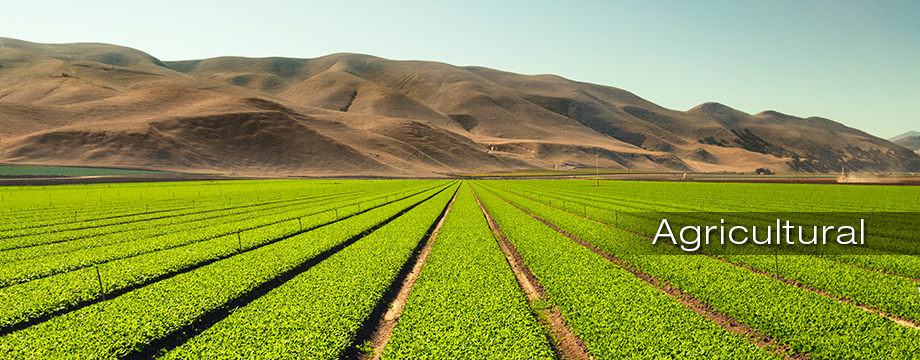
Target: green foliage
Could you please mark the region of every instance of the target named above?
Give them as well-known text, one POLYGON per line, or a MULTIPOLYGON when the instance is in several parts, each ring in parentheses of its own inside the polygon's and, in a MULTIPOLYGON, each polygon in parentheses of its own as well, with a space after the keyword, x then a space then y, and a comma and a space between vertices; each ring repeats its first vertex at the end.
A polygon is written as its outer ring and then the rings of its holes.
MULTIPOLYGON (((917 358, 919 330, 899 325, 881 316, 749 270, 772 273, 778 261, 782 277, 834 296, 912 320, 920 320, 916 283, 884 272, 920 278, 920 258, 908 255, 920 226, 909 219, 920 210, 920 192, 914 187, 606 181, 598 188, 593 180, 475 181, 475 189, 550 296, 529 306, 466 185, 462 187, 383 355, 387 358, 552 358, 547 338, 531 309, 555 306, 596 358, 773 358, 736 334, 730 333, 619 267, 501 200, 507 200, 655 277, 665 281, 799 353, 818 359, 857 358, 864 359, 917 358), (748 221, 763 221, 777 212, 796 213, 798 220, 817 222, 809 213, 885 212, 892 215, 873 219, 880 242, 846 255, 798 255, 796 246, 777 252, 777 257, 744 253, 672 256, 651 255, 684 253, 668 246, 651 247, 650 240, 628 231, 649 235, 661 220, 651 215, 665 211, 675 214, 674 222, 713 222, 712 213, 733 214, 748 221)), ((171 358, 333 358, 342 356, 407 261, 454 191, 445 180, 271 180, 21 187, 0 187, 0 331, 0 351, 6 358, 117 358, 162 340, 219 309, 254 294, 254 299, 164 356, 171 358), (352 238, 360 239, 304 271, 299 266, 352 238), (415 204, 419 205, 368 235, 368 230, 415 204), (282 284, 275 281, 295 268, 302 272, 282 284), (99 301, 98 267, 107 301, 99 301)), ((365 344, 356 344, 357 351, 373 351, 365 344)))
MULTIPOLYGON (((540 282, 554 305, 559 308, 574 332, 585 342, 590 353, 599 358, 690 358, 735 359, 775 358, 734 333, 730 333, 614 264, 506 203, 483 188, 478 188, 477 193, 540 282)), ((609 239, 615 241, 624 236, 609 239)))
POLYGON ((531 314, 523 293, 518 286, 516 279, 491 233, 479 207, 468 187, 464 184, 458 194, 432 248, 426 263, 413 289, 395 330, 383 355, 383 359, 441 359, 452 358, 475 359, 552 359, 553 354, 540 326, 531 314))
POLYGON ((173 172, 169 172, 146 170, 137 170, 106 168, 69 167, 53 166, 40 166, 18 165, 0 165, 0 177, 55 177, 78 176, 126 175, 147 174, 167 174, 173 172))
MULTIPOLYGON (((827 211, 845 211, 851 208, 897 210, 910 210, 918 191, 912 188, 860 187, 742 184, 663 184, 659 186, 624 182, 601 190, 572 182, 488 182, 489 188, 516 204, 645 272, 664 280, 764 334, 780 340, 798 353, 809 353, 812 358, 863 358, 867 359, 914 358, 920 349, 920 331, 897 324, 883 317, 817 293, 808 291, 711 257, 698 255, 647 255, 656 252, 682 253, 676 248, 660 247, 654 251, 643 248, 652 246, 649 239, 562 211, 561 202, 586 205, 588 216, 612 224, 618 215, 622 227, 640 229, 644 220, 624 215, 631 212, 671 210, 675 209, 702 216, 693 207, 723 211, 724 207, 740 203, 752 204, 751 211, 789 210, 788 199, 799 195, 797 207, 827 211), (786 191, 781 198, 773 199, 774 191, 786 191)), ((871 266, 885 266, 914 274, 917 262, 916 256, 894 255, 839 255, 818 257, 785 253, 778 257, 782 276, 837 296, 912 319, 918 319, 916 286, 913 281, 852 266, 846 262, 871 266)), ((772 273, 775 265, 773 256, 753 255, 720 255, 728 260, 772 273)), ((896 243, 899 233, 882 234, 896 243)))
MULTIPOLYGON (((265 204, 252 204, 243 206, 242 215, 213 216, 220 210, 202 212, 210 214, 203 220, 194 222, 186 216, 176 216, 178 226, 155 227, 151 229, 167 234, 139 240, 130 239, 138 236, 136 231, 130 237, 116 231, 108 235, 25 248, 20 250, 43 250, 60 245, 87 244, 75 250, 11 263, 0 269, 0 274, 8 279, 37 278, 18 285, 0 288, 0 328, 47 314, 62 307, 68 307, 100 296, 94 269, 87 265, 99 263, 105 291, 111 293, 146 283, 156 277, 184 270, 205 262, 219 260, 293 234, 314 228, 335 221, 335 214, 331 209, 340 208, 339 217, 357 214, 357 207, 351 205, 361 202, 396 200, 398 193, 415 194, 425 188, 381 188, 376 191, 346 192, 281 201, 284 206, 278 206, 275 201, 265 204), (42 273, 43 268, 60 273, 57 277, 42 273), (101 246, 116 239, 124 241, 105 246, 101 246), (201 226, 188 226, 203 222, 201 226), (183 224, 181 218, 190 222, 183 224)), ((16 253, 18 249, 0 252, 0 256, 16 253)), ((151 222, 140 220, 138 226, 151 222)))
POLYGON ((280 359, 337 359, 350 343, 364 320, 371 312, 412 254, 453 194, 452 187, 368 235, 251 303, 166 355, 163 359, 236 359, 250 357, 280 359))
POLYGON ((120 356, 189 324, 214 309, 222 306, 348 239, 363 233, 375 225, 434 193, 438 188, 379 207, 344 220, 297 235, 278 242, 218 261, 190 272, 180 273, 166 279, 132 291, 108 301, 98 303, 63 315, 0 338, 0 351, 12 358, 34 357, 41 358, 81 359, 120 356))

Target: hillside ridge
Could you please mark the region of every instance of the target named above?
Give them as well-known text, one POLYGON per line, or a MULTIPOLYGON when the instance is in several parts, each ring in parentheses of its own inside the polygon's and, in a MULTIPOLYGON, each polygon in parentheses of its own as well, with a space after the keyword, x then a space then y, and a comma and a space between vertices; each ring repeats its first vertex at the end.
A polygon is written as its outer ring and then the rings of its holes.
POLYGON ((350 175, 424 176, 531 169, 568 169, 599 166, 607 168, 658 171, 751 171, 762 166, 777 171, 831 172, 842 167, 865 172, 920 172, 920 156, 902 146, 821 117, 801 118, 770 110, 751 115, 716 102, 706 102, 687 111, 667 109, 620 88, 573 81, 554 75, 523 75, 476 66, 461 67, 439 62, 391 60, 364 54, 340 53, 310 59, 225 57, 165 62, 140 50, 99 43, 41 44, 0 37, 0 162, 56 165, 143 166, 153 169, 276 175, 350 175))

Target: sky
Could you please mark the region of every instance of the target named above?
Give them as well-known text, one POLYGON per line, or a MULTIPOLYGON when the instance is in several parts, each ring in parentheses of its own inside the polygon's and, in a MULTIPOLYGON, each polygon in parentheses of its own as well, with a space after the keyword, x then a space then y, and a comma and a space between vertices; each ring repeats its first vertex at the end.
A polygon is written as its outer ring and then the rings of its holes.
POLYGON ((396 60, 433 60, 460 66, 473 65, 526 74, 555 74, 570 79, 622 88, 669 109, 686 110, 710 100, 753 114, 770 109, 799 117, 821 116, 884 138, 920 128, 920 1, 855 0, 735 1, 483 1, 477 0, 455 1, 229 1, 218 2, 161 0, 152 2, 103 1, 20 1, 4 3, 0 12, 0 36, 42 43, 101 42, 140 49, 162 60, 182 60, 226 56, 312 58, 339 52, 363 53, 396 60))

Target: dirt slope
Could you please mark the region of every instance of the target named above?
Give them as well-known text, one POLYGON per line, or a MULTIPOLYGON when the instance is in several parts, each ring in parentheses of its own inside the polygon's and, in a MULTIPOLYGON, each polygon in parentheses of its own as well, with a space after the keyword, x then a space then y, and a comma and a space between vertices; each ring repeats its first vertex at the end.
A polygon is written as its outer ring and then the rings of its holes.
POLYGON ((644 170, 704 171, 751 171, 757 167, 802 171, 832 171, 842 166, 858 171, 920 171, 920 156, 892 143, 826 119, 794 117, 771 111, 750 115, 716 103, 706 103, 688 111, 667 110, 622 89, 572 81, 552 75, 521 75, 478 67, 458 67, 436 62, 395 61, 359 54, 336 54, 314 59, 226 57, 165 63, 139 50, 104 44, 38 44, 0 37, 0 161, 47 164, 145 167, 160 169, 275 175, 382 175, 425 176, 461 172, 487 172, 532 168, 563 168, 594 167, 595 158, 602 167, 644 170))
MULTIPOLYGON (((99 166, 145 167, 186 171, 209 171, 242 173, 252 175, 304 175, 347 174, 370 175, 389 172, 393 169, 350 146, 313 129, 309 117, 277 108, 267 108, 264 100, 223 95, 204 96, 199 102, 187 101, 175 103, 157 102, 160 106, 151 105, 141 112, 137 102, 124 103, 126 97, 133 98, 139 94, 131 94, 103 100, 106 106, 65 107, 60 110, 78 119, 92 119, 33 133, 4 142, 2 154, 7 161, 42 164, 75 164, 99 166)), ((155 88, 141 91, 147 93, 145 99, 155 98, 152 92, 167 98, 185 95, 184 101, 194 97, 198 91, 181 88, 155 88)))

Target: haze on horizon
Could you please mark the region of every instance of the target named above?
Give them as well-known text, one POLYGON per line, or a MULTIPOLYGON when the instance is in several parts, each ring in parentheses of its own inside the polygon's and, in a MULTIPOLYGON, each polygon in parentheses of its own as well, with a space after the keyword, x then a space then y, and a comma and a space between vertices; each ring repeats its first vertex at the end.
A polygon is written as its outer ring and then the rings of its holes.
POLYGON ((706 101, 718 102, 749 113, 772 110, 803 117, 822 116, 885 138, 920 128, 920 1, 838 1, 704 2, 659 1, 649 2, 597 1, 557 2, 533 1, 435 3, 419 1, 352 1, 346 6, 329 1, 224 2, 222 7, 207 2, 167 0, 155 3, 93 2, 18 2, 5 4, 0 16, 0 36, 44 43, 99 42, 134 47, 166 61, 226 56, 311 58, 341 52, 361 53, 397 60, 432 60, 458 65, 475 65, 528 74, 552 73, 571 79, 622 88, 668 108, 686 110, 706 101))

